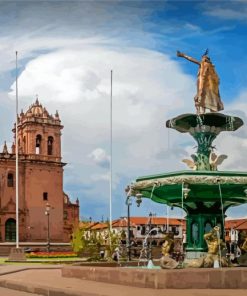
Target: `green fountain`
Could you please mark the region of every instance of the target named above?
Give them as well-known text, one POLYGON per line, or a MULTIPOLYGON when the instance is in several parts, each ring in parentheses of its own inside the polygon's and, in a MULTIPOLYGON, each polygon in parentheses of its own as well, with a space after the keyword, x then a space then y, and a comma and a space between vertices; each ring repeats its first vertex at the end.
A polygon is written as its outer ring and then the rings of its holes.
POLYGON ((222 239, 224 239, 224 223, 226 210, 230 207, 240 205, 247 202, 247 172, 225 171, 218 171, 218 167, 227 156, 223 155, 217 156, 214 152, 213 142, 221 132, 233 132, 242 126, 244 122, 240 118, 219 113, 223 108, 223 104, 220 98, 218 86, 219 86, 219 79, 212 63, 206 53, 202 56, 202 60, 198 61, 178 51, 177 55, 186 59, 199 65, 198 79, 197 84, 197 93, 195 97, 196 114, 183 114, 171 119, 166 122, 166 127, 174 129, 181 133, 188 133, 194 138, 197 143, 197 152, 191 156, 193 158, 182 160, 192 169, 188 171, 181 171, 141 177, 137 178, 136 181, 129 186, 128 196, 135 196, 138 203, 143 198, 148 198, 155 202, 165 204, 169 206, 182 208, 186 213, 186 240, 187 244, 186 248, 187 258, 196 258, 208 250, 203 235, 208 232, 216 225, 220 226, 222 239))

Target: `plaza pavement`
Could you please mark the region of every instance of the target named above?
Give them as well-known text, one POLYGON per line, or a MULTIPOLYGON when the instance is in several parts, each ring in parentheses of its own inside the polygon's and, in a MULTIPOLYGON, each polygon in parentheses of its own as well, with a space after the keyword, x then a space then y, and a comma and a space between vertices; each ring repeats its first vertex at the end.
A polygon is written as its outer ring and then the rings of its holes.
POLYGON ((0 287, 32 293, 30 295, 35 294, 51 296, 133 296, 191 296, 231 296, 237 293, 238 296, 247 296, 247 290, 241 289, 179 289, 158 289, 142 288, 111 284, 72 278, 65 278, 61 276, 61 266, 57 265, 42 265, 28 266, 24 265, 0 265, 0 287))

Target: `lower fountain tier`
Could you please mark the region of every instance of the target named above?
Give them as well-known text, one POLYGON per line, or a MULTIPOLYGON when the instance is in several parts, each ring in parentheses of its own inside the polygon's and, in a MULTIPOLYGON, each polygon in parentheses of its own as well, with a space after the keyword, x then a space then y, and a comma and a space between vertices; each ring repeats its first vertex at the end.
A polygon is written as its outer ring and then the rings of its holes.
MULTIPOLYGON (((212 227, 219 225, 221 229, 224 229, 224 221, 225 211, 230 207, 247 203, 247 172, 230 172, 208 171, 182 171, 143 177, 138 178, 135 183, 131 184, 129 191, 129 196, 134 196, 139 200, 142 198, 148 198, 155 202, 170 205, 168 206, 183 208, 187 214, 186 221, 187 251, 192 251, 201 252, 206 251, 206 245, 203 236, 206 232, 209 232, 212 227)), ((224 232, 221 230, 221 235, 224 240, 224 232)))
POLYGON ((180 171, 176 172, 156 175, 140 177, 130 187, 130 194, 134 196, 138 194, 145 198, 149 198, 155 202, 162 203, 172 206, 182 207, 182 202, 184 210, 197 213, 199 210, 206 213, 219 208, 221 203, 220 192, 222 193, 222 202, 224 207, 224 211, 229 207, 243 204, 247 202, 247 172, 235 172, 231 171, 226 172, 222 171, 180 171))

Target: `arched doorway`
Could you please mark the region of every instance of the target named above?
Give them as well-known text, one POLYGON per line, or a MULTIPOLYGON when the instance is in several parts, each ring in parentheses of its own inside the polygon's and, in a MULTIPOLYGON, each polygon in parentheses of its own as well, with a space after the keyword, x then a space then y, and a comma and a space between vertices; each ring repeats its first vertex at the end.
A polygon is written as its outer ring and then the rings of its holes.
POLYGON ((5 241, 10 241, 8 242, 12 241, 11 242, 16 240, 16 220, 12 218, 10 218, 6 221, 5 226, 5 241))

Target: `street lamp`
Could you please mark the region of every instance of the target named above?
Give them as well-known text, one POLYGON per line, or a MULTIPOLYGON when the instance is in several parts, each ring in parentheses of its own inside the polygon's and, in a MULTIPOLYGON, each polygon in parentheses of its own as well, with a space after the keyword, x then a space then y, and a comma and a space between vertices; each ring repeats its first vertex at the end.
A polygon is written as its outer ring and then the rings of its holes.
POLYGON ((131 242, 130 237, 131 233, 130 228, 130 207, 132 204, 131 197, 135 197, 136 199, 137 207, 139 207, 142 201, 142 194, 138 193, 134 196, 127 195, 126 201, 127 209, 127 219, 128 237, 127 245, 128 253, 128 261, 131 261, 131 242))
POLYGON ((47 251, 50 252, 50 226, 49 219, 50 211, 51 207, 49 203, 47 201, 46 205, 45 210, 46 208, 45 214, 47 217, 47 251))
POLYGON ((128 257, 128 261, 132 260, 131 259, 131 255, 130 242, 130 207, 132 204, 130 195, 129 197, 128 195, 126 199, 127 211, 127 222, 128 236, 127 236, 128 238, 127 243, 128 257))

